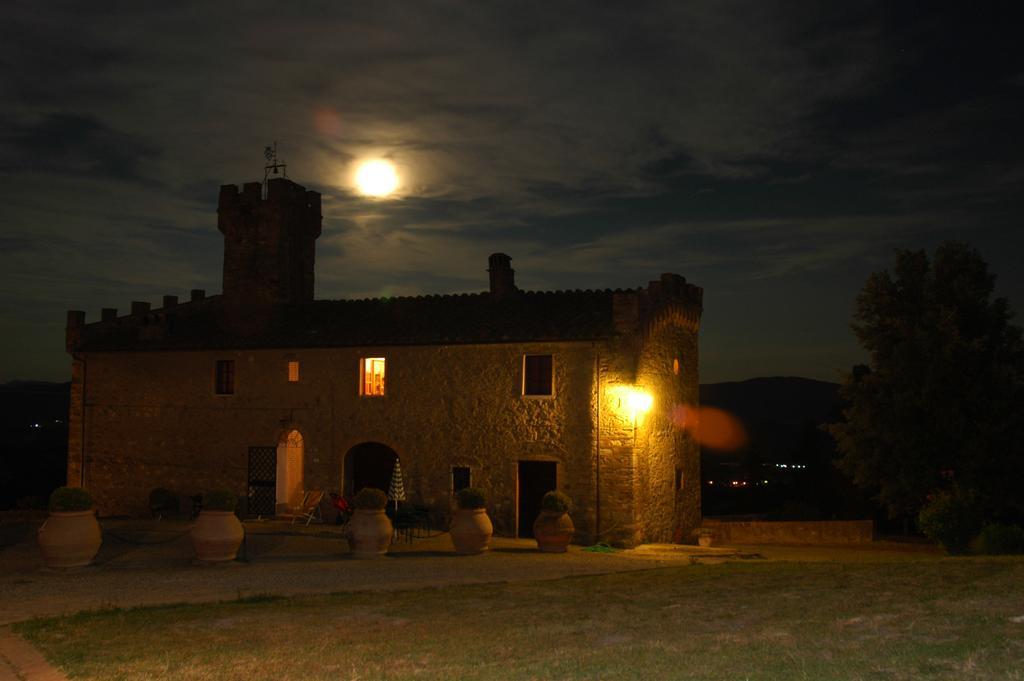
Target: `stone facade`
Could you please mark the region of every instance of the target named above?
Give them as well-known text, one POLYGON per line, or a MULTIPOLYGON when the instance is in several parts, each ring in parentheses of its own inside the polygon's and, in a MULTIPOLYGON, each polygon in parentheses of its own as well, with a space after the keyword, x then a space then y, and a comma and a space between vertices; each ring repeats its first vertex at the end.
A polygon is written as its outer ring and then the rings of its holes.
POLYGON ((166 296, 162 309, 136 304, 129 316, 105 309, 100 321, 86 325, 83 312, 68 313, 67 344, 73 360, 68 482, 91 489, 103 514, 144 514, 150 490, 159 486, 186 493, 226 487, 245 497, 250 491, 250 447, 284 447, 290 432, 301 434, 301 488, 350 491, 353 471, 346 471, 346 454, 362 443, 381 443, 400 459, 409 500, 443 515, 452 507, 453 467, 468 467, 473 486, 485 491, 496 532, 512 536, 520 531, 517 508, 521 498, 520 461, 554 462, 557 488, 573 498, 577 541, 609 540, 622 544, 672 540, 700 525, 699 447, 681 428, 686 406, 698 400, 698 335, 702 291, 672 273, 634 290, 539 293, 517 290, 509 257, 498 253, 489 258, 491 291, 479 294, 356 301, 312 301, 312 244, 319 232, 319 196, 285 180, 271 180, 265 199, 254 186, 221 189, 220 226, 225 235, 224 295, 208 297, 196 290, 187 304, 166 296), (552 395, 524 395, 524 355, 552 356, 552 395), (368 356, 386 359, 384 396, 361 395, 361 365, 368 356), (216 394, 216 365, 233 361, 233 393, 216 394), (298 380, 289 380, 289 363, 298 362, 298 380))

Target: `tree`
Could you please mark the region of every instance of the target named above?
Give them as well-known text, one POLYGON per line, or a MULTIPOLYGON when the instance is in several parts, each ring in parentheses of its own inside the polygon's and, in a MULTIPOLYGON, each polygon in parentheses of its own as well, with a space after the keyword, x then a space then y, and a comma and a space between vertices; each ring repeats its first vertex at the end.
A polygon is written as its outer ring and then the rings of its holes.
POLYGON ((938 247, 931 263, 924 251, 898 251, 894 270, 871 274, 858 297, 852 328, 869 357, 869 365, 855 367, 842 386, 843 421, 827 427, 836 440, 840 456, 836 464, 859 485, 871 489, 892 517, 915 515, 932 495, 949 492, 971 498, 984 518, 1020 518, 1024 509, 1024 400, 1024 351, 1020 329, 1010 323, 1012 315, 1007 299, 993 297, 995 279, 977 251, 962 242, 947 242, 938 247))

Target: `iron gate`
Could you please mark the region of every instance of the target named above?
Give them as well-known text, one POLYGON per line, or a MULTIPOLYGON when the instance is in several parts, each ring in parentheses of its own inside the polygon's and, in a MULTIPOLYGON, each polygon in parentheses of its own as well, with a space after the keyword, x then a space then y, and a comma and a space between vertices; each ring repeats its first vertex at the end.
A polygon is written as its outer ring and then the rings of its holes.
POLYGON ((276 489, 277 447, 249 447, 248 472, 248 495, 247 516, 254 516, 273 517, 276 513, 276 489))

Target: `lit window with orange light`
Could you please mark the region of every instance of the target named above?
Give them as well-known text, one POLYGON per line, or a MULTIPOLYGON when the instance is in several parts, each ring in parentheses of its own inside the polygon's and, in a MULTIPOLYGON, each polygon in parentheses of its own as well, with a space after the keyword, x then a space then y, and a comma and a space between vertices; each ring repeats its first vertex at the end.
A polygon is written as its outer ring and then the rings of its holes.
POLYGON ((288 382, 299 382, 299 361, 288 361, 288 382))
POLYGON ((382 357, 375 357, 361 359, 361 370, 360 395, 365 396, 385 396, 385 372, 386 360, 382 357))

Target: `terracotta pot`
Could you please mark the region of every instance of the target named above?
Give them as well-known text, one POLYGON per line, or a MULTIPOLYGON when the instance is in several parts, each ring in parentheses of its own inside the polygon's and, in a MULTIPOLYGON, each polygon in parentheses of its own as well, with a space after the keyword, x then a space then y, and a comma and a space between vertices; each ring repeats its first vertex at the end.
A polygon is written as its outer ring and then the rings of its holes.
POLYGON ((38 538, 44 565, 53 568, 68 568, 88 565, 96 555, 102 543, 102 534, 93 509, 84 511, 68 512, 51 512, 48 518, 38 530, 38 538))
POLYGON ((244 536, 244 532, 240 522, 233 511, 225 511, 203 510, 199 515, 190 533, 192 543, 198 559, 205 562, 217 562, 234 560, 244 536))
POLYGON ((485 508, 478 509, 457 509, 450 525, 449 531, 456 553, 463 555, 479 554, 488 550, 493 531, 493 527, 485 508))
POLYGON ((347 525, 347 536, 354 558, 377 558, 386 554, 392 539, 393 527, 384 510, 374 510, 356 509, 347 525))
POLYGON ((568 513, 557 511, 542 511, 533 524, 534 535, 540 551, 545 552, 560 553, 565 552, 575 533, 575 527, 568 513))

